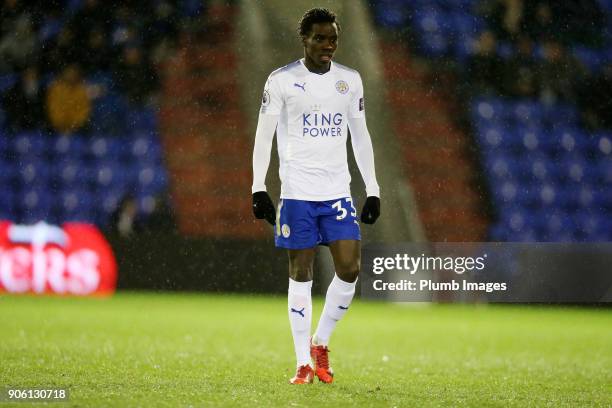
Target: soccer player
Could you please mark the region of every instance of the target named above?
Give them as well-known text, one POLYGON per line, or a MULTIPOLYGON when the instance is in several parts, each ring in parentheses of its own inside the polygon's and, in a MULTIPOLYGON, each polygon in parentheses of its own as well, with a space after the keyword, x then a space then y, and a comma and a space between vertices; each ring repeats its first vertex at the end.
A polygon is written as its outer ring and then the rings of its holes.
POLYGON ((372 144, 366 124, 362 81, 359 72, 331 61, 338 45, 340 27, 333 12, 319 7, 305 12, 299 24, 299 33, 304 49, 304 57, 271 73, 264 88, 253 151, 253 210, 256 218, 266 220, 275 227, 275 245, 288 250, 289 266, 288 312, 297 361, 297 373, 289 382, 293 384, 312 383, 315 374, 323 383, 332 383, 333 376, 328 357, 328 342, 337 322, 345 315, 351 304, 360 267, 360 228, 350 191, 350 177, 347 160, 347 125, 350 131, 355 158, 366 186, 367 198, 361 214, 361 222, 373 225, 380 213, 379 187, 376 180, 372 144), (316 245, 329 245, 333 259, 335 275, 327 291, 324 308, 314 335, 310 337, 312 314, 311 292, 316 245), (272 142, 276 130, 280 162, 281 198, 277 212, 266 190, 265 179, 269 165, 272 142))

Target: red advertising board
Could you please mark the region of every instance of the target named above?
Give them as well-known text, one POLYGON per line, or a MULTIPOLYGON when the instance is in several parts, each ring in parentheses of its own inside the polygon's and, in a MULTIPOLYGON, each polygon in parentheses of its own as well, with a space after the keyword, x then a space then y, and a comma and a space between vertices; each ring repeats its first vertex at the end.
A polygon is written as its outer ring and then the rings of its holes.
POLYGON ((0 221, 0 292, 39 294, 82 295, 110 295, 115 291, 117 278, 117 265, 110 246, 98 229, 93 225, 77 223, 66 223, 60 227, 43 223, 27 226, 0 221))

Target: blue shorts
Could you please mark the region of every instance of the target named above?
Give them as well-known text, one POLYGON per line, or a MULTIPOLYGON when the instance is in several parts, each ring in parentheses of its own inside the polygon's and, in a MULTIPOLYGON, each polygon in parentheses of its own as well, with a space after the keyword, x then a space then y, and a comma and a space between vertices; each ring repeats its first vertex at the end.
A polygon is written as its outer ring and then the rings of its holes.
POLYGON ((277 247, 291 249, 300 249, 311 248, 317 245, 325 245, 338 240, 361 240, 359 223, 351 197, 339 199, 326 201, 308 201, 288 199, 282 199, 278 205, 275 233, 275 243, 277 247))

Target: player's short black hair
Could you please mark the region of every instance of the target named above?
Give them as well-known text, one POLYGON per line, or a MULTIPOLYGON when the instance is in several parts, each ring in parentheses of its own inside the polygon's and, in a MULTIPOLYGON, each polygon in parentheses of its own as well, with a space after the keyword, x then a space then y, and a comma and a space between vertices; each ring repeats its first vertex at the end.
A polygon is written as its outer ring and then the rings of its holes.
POLYGON ((299 35, 303 37, 308 35, 312 29, 313 24, 318 23, 335 23, 340 31, 340 25, 334 12, 328 9, 322 8, 312 8, 305 13, 302 17, 299 23, 298 31, 299 35))

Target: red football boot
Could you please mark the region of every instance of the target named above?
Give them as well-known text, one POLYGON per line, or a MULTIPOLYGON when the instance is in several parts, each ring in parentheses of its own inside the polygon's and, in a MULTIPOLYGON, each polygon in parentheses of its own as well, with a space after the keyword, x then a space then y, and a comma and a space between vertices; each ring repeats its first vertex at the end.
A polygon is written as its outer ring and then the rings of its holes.
POLYGON ((329 365, 329 361, 328 356, 329 350, 327 346, 319 345, 314 345, 311 341, 310 354, 311 352, 311 357, 315 363, 315 368, 314 372, 321 382, 328 383, 332 383, 333 379, 333 371, 329 365))
POLYGON ((292 384, 308 384, 313 382, 314 376, 314 371, 310 365, 305 365, 298 367, 298 368, 295 376, 288 381, 292 384))

